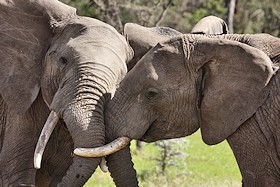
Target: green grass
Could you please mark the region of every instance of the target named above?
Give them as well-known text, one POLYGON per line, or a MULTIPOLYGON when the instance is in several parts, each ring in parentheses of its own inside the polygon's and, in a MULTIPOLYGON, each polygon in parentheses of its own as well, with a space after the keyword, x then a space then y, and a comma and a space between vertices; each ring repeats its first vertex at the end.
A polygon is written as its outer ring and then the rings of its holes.
MULTIPOLYGON (((142 187, 154 187, 158 186, 165 187, 175 187, 179 186, 184 187, 241 187, 241 176, 233 154, 227 142, 226 141, 214 146, 209 146, 204 143, 201 138, 200 131, 188 137, 183 138, 177 143, 173 143, 172 152, 180 153, 184 153, 184 155, 175 155, 172 160, 172 165, 167 167, 164 173, 161 173, 160 166, 155 159, 157 158, 161 158, 161 153, 160 148, 153 143, 148 144, 144 143, 141 151, 135 149, 135 142, 132 142, 132 147, 133 161, 138 174, 139 184, 142 187)), ((99 168, 98 168, 91 178, 86 184, 85 187, 113 187, 115 186, 111 178, 109 173, 102 173, 99 168)))

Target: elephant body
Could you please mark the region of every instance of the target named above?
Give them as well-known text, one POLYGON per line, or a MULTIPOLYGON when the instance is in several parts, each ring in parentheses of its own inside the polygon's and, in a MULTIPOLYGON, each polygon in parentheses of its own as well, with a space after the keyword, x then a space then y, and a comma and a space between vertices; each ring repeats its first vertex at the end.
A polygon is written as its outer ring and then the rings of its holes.
MULTIPOLYGON (((123 136, 149 142, 165 139, 182 137, 190 135, 200 128, 204 142, 209 145, 217 144, 226 139, 233 151, 240 169, 244 186, 280 186, 279 162, 279 139, 280 133, 278 129, 280 122, 279 98, 280 88, 279 60, 280 39, 267 34, 243 35, 227 34, 225 35, 184 35, 176 36, 166 41, 160 42, 147 53, 127 75, 121 83, 113 99, 109 102, 105 117, 107 136, 112 139, 123 136)), ((128 148, 114 154, 119 156, 127 154, 128 148)), ((108 159, 108 165, 113 158, 112 154, 108 159)), ((127 163, 132 162, 126 159, 127 163)))
MULTIPOLYGON (((0 24, 1 28, 0 37, 0 57, 1 61, 0 78, 0 186, 82 186, 92 174, 100 162, 100 158, 83 158, 73 155, 73 148, 82 146, 89 147, 102 146, 105 142, 105 131, 103 113, 105 105, 115 92, 117 86, 126 73, 126 63, 132 56, 132 52, 124 37, 117 32, 114 28, 96 19, 76 15, 76 9, 55 0, 46 0, 30 1, 14 0, 9 1, 0 0, 0 24), (56 114, 58 121, 53 133, 46 147, 44 154, 38 157, 43 156, 40 170, 34 169, 33 157, 38 137, 50 113, 56 114)), ((38 140, 47 139, 43 134, 38 140)), ((40 166, 40 159, 35 159, 40 166)))

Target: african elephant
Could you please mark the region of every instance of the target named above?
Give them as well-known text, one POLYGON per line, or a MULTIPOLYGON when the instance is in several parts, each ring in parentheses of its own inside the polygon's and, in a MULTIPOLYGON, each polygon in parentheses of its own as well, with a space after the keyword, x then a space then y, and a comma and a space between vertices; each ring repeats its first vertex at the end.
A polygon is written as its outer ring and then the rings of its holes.
MULTIPOLYGON (((174 37, 166 41, 159 43, 146 54, 126 76, 122 81, 112 100, 108 104, 105 115, 107 135, 114 138, 123 136, 129 139, 138 139, 148 142, 191 135, 200 128, 204 142, 210 145, 217 144, 226 139, 233 151, 239 166, 245 186, 279 186, 280 153, 279 140, 280 132, 277 125, 280 124, 280 98, 279 89, 280 77, 279 70, 280 54, 280 40, 268 34, 242 35, 233 34, 208 36, 187 34, 174 37)), ((76 149, 75 153, 83 156, 85 149, 76 149)), ((126 148, 114 154, 128 154, 126 148)))
MULTIPOLYGON (((124 37, 117 32, 114 28, 98 20, 86 17, 78 16, 75 9, 56 0, 31 0, 27 1, 17 0, 0 0, 0 57, 1 61, 0 78, 0 186, 57 186, 82 186, 92 174, 100 162, 100 158, 85 158, 73 156, 72 152, 74 147, 99 147, 105 143, 105 132, 103 112, 105 105, 112 97, 118 84, 127 71, 126 62, 133 57, 133 52, 124 37), (43 151, 51 132, 43 132, 35 152, 35 166, 39 168, 42 156, 42 166, 40 170, 36 170, 33 165, 33 155, 39 135, 47 118, 47 122, 44 129, 48 131, 58 123, 47 145, 44 155, 43 151)), ((132 176, 136 174, 132 172, 132 176)))

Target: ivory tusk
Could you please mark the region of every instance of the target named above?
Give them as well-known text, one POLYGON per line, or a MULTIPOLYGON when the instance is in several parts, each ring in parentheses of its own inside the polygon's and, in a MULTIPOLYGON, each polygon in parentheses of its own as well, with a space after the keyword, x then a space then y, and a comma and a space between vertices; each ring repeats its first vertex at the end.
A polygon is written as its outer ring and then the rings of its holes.
POLYGON ((51 111, 43 128, 37 143, 36 148, 34 154, 34 166, 36 169, 40 169, 41 165, 42 156, 45 148, 50 137, 59 119, 58 115, 53 111, 51 111))
POLYGON ((74 154, 79 156, 86 157, 102 157, 116 152, 128 145, 131 140, 130 138, 126 137, 120 137, 110 143, 100 147, 92 148, 77 148, 74 150, 74 154))
POLYGON ((106 173, 107 171, 108 173, 108 168, 106 164, 106 160, 104 156, 103 158, 102 156, 101 161, 99 165, 100 168, 102 172, 106 173))

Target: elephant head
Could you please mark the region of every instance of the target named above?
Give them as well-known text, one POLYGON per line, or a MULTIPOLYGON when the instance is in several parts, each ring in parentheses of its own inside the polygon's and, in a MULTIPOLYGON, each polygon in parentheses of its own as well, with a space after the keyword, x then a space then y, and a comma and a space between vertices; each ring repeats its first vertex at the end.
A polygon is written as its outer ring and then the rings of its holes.
POLYGON ((193 28, 191 31, 192 34, 228 34, 229 32, 229 30, 227 24, 226 25, 225 21, 218 17, 214 16, 208 16, 203 18, 193 27, 193 28))
POLYGON ((269 57, 260 50, 238 42, 219 39, 210 39, 206 37, 198 37, 186 35, 182 35, 162 43, 160 43, 147 53, 134 68, 130 71, 122 82, 115 96, 109 104, 106 114, 106 118, 108 126, 112 127, 111 131, 118 136, 125 136, 134 139, 140 139, 149 142, 165 139, 183 137, 191 134, 201 127, 203 140, 208 144, 216 144, 224 140, 230 135, 245 121, 251 116, 264 101, 269 93, 266 87, 274 72, 273 65, 269 57), (127 102, 120 103, 120 97, 127 102))
MULTIPOLYGON (((1 31, 0 52, 1 59, 0 80, 0 93, 9 110, 23 116, 37 98, 41 97, 51 113, 47 121, 46 126, 52 121, 54 126, 58 119, 62 119, 70 133, 75 147, 97 147, 105 144, 105 131, 103 115, 104 106, 114 94, 117 85, 127 72, 126 63, 132 56, 132 51, 125 39, 112 27, 95 19, 76 15, 76 10, 56 0, 31 0, 27 1, 15 0, 8 1, 0 0, 1 31)), ((61 185, 68 186, 80 186, 86 182, 100 162, 100 158, 82 158, 74 155, 73 162, 62 180, 61 185)), ((48 139, 44 131, 39 139, 43 141, 38 143, 35 153, 35 166, 40 168, 42 153, 48 139)), ((54 127, 44 126, 47 130, 54 127)))
MULTIPOLYGON (((123 79, 114 97, 110 102, 106 111, 106 126, 109 130, 108 134, 115 138, 121 136, 149 142, 165 139, 183 137, 191 134, 200 128, 204 142, 210 145, 219 143, 231 135, 247 120, 253 115, 269 96, 269 83, 278 68, 272 62, 270 58, 278 58, 279 54, 271 51, 265 51, 269 56, 259 49, 250 46, 236 41, 248 42, 252 45, 255 45, 250 38, 257 42, 263 40, 266 49, 270 49, 265 41, 267 36, 260 35, 250 36, 238 35, 216 36, 190 35, 180 35, 159 43, 149 51, 123 79)), ((85 150, 77 149, 76 153, 82 155, 85 150)))

